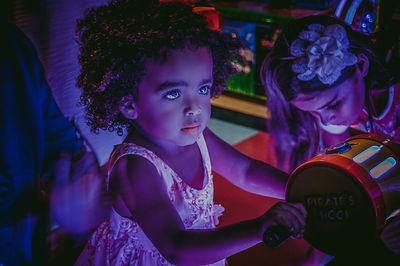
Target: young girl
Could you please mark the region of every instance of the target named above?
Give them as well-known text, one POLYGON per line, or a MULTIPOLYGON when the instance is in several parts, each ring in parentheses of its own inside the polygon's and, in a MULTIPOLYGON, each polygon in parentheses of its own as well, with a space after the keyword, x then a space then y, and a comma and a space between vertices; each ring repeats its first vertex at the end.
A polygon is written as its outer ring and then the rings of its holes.
MULTIPOLYGON (((312 16, 296 20, 285 27, 276 43, 263 62, 261 75, 266 91, 268 107, 271 113, 271 118, 268 122, 268 132, 275 140, 275 148, 281 168, 290 172, 297 166, 314 156, 324 147, 342 142, 349 137, 350 133, 367 132, 390 137, 400 142, 400 85, 393 80, 374 52, 372 45, 366 36, 353 30, 346 24, 335 18, 322 16, 312 16)), ((391 225, 392 230, 384 232, 385 243, 395 252, 400 252, 400 217, 391 225)))
POLYGON ((250 247, 260 242, 266 229, 279 224, 298 237, 302 237, 306 212, 303 206, 297 203, 278 203, 260 217, 221 228, 215 228, 224 207, 213 204, 213 184, 211 168, 235 184, 251 192, 280 198, 284 197, 286 174, 266 164, 248 158, 221 140, 206 127, 210 117, 210 98, 219 95, 225 87, 226 80, 235 72, 232 62, 238 59, 239 41, 233 37, 208 28, 204 17, 192 11, 192 7, 181 3, 162 3, 145 0, 115 0, 106 5, 91 9, 77 25, 81 47, 80 61, 82 68, 78 83, 83 90, 82 101, 86 106, 89 122, 93 130, 104 128, 119 133, 126 127, 128 134, 124 143, 115 147, 109 162, 109 190, 113 196, 113 206, 110 219, 102 224, 93 235, 78 260, 77 265, 87 264, 102 265, 127 265, 212 264, 223 265, 226 257, 250 247))

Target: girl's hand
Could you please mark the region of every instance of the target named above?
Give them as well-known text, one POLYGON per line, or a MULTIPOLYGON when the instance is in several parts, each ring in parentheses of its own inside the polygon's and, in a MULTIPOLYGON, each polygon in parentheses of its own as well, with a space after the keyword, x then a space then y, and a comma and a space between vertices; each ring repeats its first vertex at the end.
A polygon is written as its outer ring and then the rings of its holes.
POLYGON ((69 231, 77 233, 84 233, 94 229, 108 217, 109 211, 111 204, 111 197, 106 191, 106 172, 98 165, 93 153, 85 153, 77 159, 72 157, 69 153, 63 151, 60 155, 59 159, 55 161, 53 172, 54 176, 54 181, 51 196, 51 212, 57 223, 69 231))
POLYGON ((305 225, 307 212, 304 206, 300 203, 279 202, 269 209, 264 215, 260 217, 262 225, 260 237, 271 226, 281 225, 285 227, 295 238, 302 238, 303 236, 305 225))

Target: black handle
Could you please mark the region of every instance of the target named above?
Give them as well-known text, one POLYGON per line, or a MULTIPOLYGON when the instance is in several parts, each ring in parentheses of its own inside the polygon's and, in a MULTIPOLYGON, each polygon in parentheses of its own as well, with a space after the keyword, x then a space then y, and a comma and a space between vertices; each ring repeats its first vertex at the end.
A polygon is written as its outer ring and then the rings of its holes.
POLYGON ((291 236, 291 234, 285 227, 281 225, 276 225, 278 226, 274 226, 267 228, 263 235, 263 240, 266 245, 271 248, 275 248, 279 246, 291 236))

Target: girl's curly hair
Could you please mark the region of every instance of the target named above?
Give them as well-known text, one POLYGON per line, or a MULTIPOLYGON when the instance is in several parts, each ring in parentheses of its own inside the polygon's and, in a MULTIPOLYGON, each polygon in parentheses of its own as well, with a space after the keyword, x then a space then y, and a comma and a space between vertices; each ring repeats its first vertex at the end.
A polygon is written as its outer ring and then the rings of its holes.
POLYGON ((211 97, 219 96, 225 88, 228 80, 236 71, 233 62, 240 62, 239 50, 242 46, 238 38, 221 32, 208 29, 205 17, 192 12, 192 7, 179 2, 161 3, 157 0, 112 0, 106 5, 91 8, 86 11, 84 18, 78 20, 77 29, 77 36, 80 47, 79 62, 82 68, 76 84, 83 90, 81 97, 81 102, 86 108, 88 124, 93 132, 98 132, 100 128, 112 131, 116 130, 119 135, 124 128, 130 127, 131 123, 119 112, 119 107, 123 98, 131 94, 136 99, 138 86, 145 73, 144 60, 151 58, 163 60, 169 51, 189 47, 208 47, 212 53, 213 63, 213 86, 211 90, 211 97))

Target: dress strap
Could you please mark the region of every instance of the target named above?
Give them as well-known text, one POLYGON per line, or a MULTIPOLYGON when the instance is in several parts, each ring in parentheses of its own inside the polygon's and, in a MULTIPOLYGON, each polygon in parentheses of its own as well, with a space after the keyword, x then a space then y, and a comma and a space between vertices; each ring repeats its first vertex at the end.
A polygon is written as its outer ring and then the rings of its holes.
POLYGON ((388 100, 385 108, 383 112, 377 117, 374 116, 374 119, 379 120, 383 119, 388 113, 391 109, 393 104, 394 94, 394 86, 391 86, 389 89, 389 91, 388 100))
POLYGON ((207 146, 203 134, 201 134, 198 138, 197 143, 202 156, 203 162, 207 172, 207 175, 210 176, 211 174, 211 163, 209 154, 207 146))

